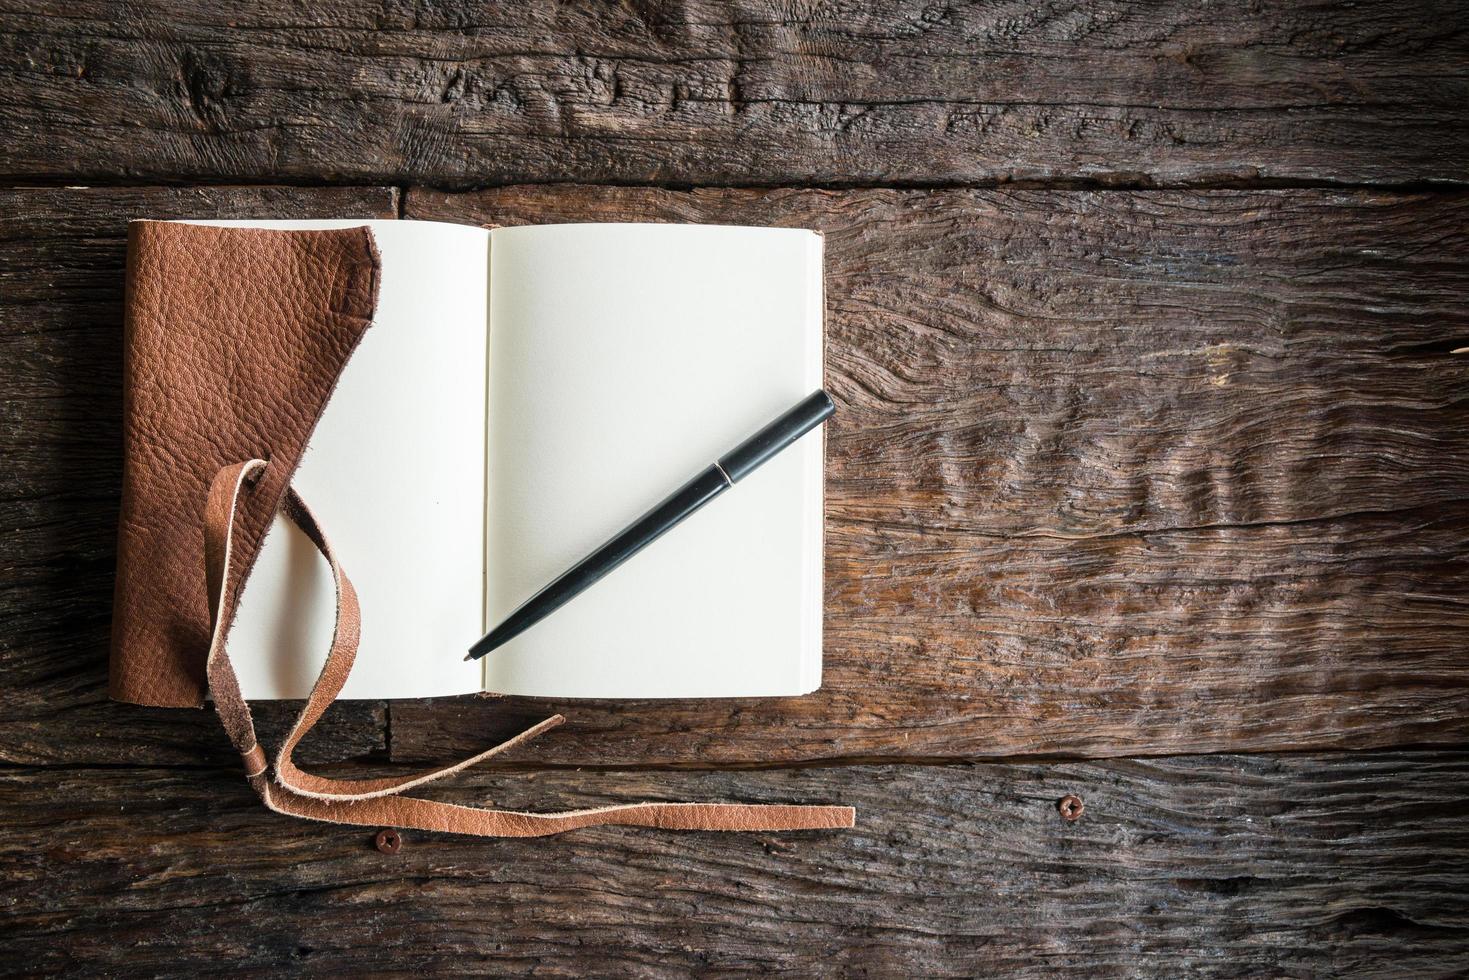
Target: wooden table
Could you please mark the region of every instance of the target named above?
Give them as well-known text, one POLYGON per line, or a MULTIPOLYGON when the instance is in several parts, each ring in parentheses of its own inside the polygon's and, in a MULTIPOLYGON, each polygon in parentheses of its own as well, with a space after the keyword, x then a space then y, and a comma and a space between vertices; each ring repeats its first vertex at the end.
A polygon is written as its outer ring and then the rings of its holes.
MULTIPOLYGON (((12 974, 399 973, 972 975, 995 973, 1429 975, 1469 970, 1469 354, 1469 133, 1469 43, 1461 4, 1003 2, 836 4, 649 2, 573 7, 325 0, 301 5, 45 1, 0 7, 0 760, 0 969, 12 974), (410 833, 396 856, 374 850, 371 833, 274 817, 251 794, 212 713, 116 706, 104 694, 120 463, 120 326, 124 226, 136 216, 398 217, 493 223, 636 219, 780 224, 822 229, 828 244, 829 385, 842 408, 829 436, 825 688, 798 701, 545 703, 479 698, 338 705, 306 754, 329 770, 386 769, 455 757, 558 707, 571 721, 502 765, 435 791, 439 798, 545 808, 641 799, 831 800, 859 807, 855 831, 723 836, 597 829, 549 840, 492 842, 410 833), (1067 794, 1086 806, 1073 823, 1057 811, 1067 794)), ((261 708, 278 735, 291 706, 261 708)))

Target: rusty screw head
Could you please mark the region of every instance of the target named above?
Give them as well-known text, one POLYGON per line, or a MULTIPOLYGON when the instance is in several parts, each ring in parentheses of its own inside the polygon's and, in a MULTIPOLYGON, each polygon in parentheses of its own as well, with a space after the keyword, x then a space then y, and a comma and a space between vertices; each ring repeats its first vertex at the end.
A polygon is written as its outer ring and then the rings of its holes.
POLYGON ((390 828, 379 831, 375 838, 375 847, 384 854, 397 854, 402 848, 402 838, 398 831, 390 828))
POLYGON ((1063 819, 1072 823, 1082 816, 1084 809, 1084 802, 1076 795, 1066 795, 1057 802, 1058 810, 1063 819))

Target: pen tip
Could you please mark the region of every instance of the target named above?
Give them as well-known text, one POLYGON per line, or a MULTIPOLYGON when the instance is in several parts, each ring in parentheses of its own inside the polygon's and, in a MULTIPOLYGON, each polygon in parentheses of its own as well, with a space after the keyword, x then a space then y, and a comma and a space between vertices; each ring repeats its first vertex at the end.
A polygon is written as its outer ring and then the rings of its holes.
POLYGON ((472 651, 468 653, 463 657, 464 662, 468 662, 474 659, 474 655, 472 651))

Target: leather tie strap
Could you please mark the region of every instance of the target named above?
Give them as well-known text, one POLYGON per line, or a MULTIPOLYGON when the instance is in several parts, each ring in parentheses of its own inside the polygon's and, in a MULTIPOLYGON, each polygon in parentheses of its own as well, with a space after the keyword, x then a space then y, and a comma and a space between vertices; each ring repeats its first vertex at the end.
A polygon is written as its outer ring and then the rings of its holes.
POLYGON ((204 512, 206 573, 213 626, 207 661, 208 688, 225 731, 243 760, 248 781, 271 810, 304 818, 357 826, 388 826, 493 837, 534 837, 597 825, 643 826, 674 830, 771 831, 852 827, 855 810, 845 806, 753 805, 725 803, 638 803, 542 814, 463 806, 399 795, 513 748, 562 723, 561 715, 554 715, 505 742, 454 765, 405 776, 370 779, 333 779, 303 772, 292 760, 294 749, 319 720, 344 687, 356 655, 361 626, 358 598, 313 515, 293 488, 287 490, 284 511, 320 551, 332 571, 338 613, 326 661, 306 703, 278 752, 272 781, 266 755, 258 743, 252 717, 225 649, 241 592, 244 573, 234 547, 234 534, 245 492, 266 468, 266 461, 255 459, 221 468, 212 482, 204 512))

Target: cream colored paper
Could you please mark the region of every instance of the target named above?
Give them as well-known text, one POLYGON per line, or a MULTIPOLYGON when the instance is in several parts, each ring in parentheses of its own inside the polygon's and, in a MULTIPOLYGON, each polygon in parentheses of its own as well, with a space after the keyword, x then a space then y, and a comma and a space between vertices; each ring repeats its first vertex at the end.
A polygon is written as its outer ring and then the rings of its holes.
MULTIPOLYGON (((363 626, 359 655, 341 697, 363 699, 409 698, 471 693, 480 690, 480 667, 462 662, 463 650, 479 633, 483 620, 486 287, 489 235, 484 229, 448 224, 399 221, 238 222, 282 229, 371 226, 382 260, 378 309, 308 444, 294 484, 316 515, 359 594, 363 626)), ((327 566, 299 529, 277 516, 243 593, 230 644, 232 658, 245 698, 305 698, 316 679, 329 645, 336 610, 327 566)))
MULTIPOLYGON (((808 436, 550 618, 477 664, 461 660, 468 645, 520 601, 822 382, 821 238, 805 231, 702 226, 570 225, 486 230, 433 222, 349 221, 214 222, 284 228, 371 226, 383 260, 378 311, 310 441, 294 483, 313 508, 360 595, 364 634, 344 698, 383 699, 494 692, 555 697, 705 697, 793 695, 819 687, 821 666, 822 450, 820 434, 808 436)), ((230 645, 246 698, 303 698, 309 693, 328 647, 335 610, 328 568, 298 529, 278 517, 245 589, 230 645)))
MULTIPOLYGON (((682 225, 579 225, 500 228, 492 233, 489 397, 488 604, 492 623, 721 455, 822 384, 821 238, 809 231, 682 225)), ((771 461, 583 594, 484 660, 486 690, 552 697, 654 698, 795 695, 819 687, 821 651, 822 443, 814 433, 771 461)))

